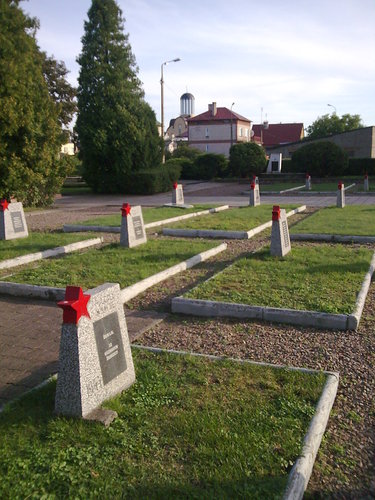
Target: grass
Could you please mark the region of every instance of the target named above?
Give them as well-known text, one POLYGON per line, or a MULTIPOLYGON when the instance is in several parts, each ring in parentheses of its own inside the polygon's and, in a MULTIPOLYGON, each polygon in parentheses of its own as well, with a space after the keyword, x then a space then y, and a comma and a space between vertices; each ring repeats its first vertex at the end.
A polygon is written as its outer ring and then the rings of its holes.
MULTIPOLYGON (((167 226, 173 228, 194 229, 198 229, 243 231, 247 231, 271 220, 272 216, 272 205, 261 205, 256 207, 252 207, 248 206, 244 207, 234 208, 221 212, 191 219, 171 224, 167 226)), ((292 205, 282 205, 287 211, 298 207, 296 204, 292 205)))
MULTIPOLYGON (((278 192, 286 190, 292 188, 303 186, 300 191, 306 192, 310 192, 305 189, 305 180, 302 178, 300 182, 290 183, 277 183, 260 185, 260 192, 278 192)), ((332 182, 314 183, 312 180, 311 186, 311 192, 335 192, 337 191, 338 182, 332 182)), ((355 191, 356 187, 350 188, 350 192, 355 191)), ((352 182, 345 183, 346 187, 347 186, 353 183, 352 182)))
POLYGON ((361 205, 359 206, 353 205, 342 208, 330 207, 322 209, 301 221, 291 228, 291 233, 295 234, 300 233, 331 234, 360 236, 375 236, 375 206, 367 205, 361 205))
MULTIPOLYGON (((170 218, 213 208, 219 205, 215 205, 199 204, 194 206, 194 208, 186 209, 171 207, 142 207, 142 213, 145 224, 170 218)), ((119 208, 119 213, 105 216, 98 217, 81 222, 80 224, 87 225, 121 226, 121 213, 119 208)))
POLYGON ((118 412, 118 417, 107 429, 101 424, 57 417, 53 414, 55 383, 51 383, 8 406, 0 416, 0 450, 1 498, 262 498, 281 498, 291 466, 301 451, 301 444, 325 381, 325 374, 312 375, 295 371, 273 369, 225 361, 211 361, 190 356, 150 353, 133 349, 137 380, 131 388, 104 405, 118 412))
POLYGON ((30 233, 28 237, 11 240, 0 240, 0 261, 31 253, 33 253, 76 242, 92 238, 92 235, 84 234, 68 234, 55 232, 53 233, 30 233))
POLYGON ((158 238, 149 241, 145 244, 130 249, 122 247, 118 244, 112 244, 80 253, 69 254, 61 258, 48 259, 32 265, 21 271, 6 277, 6 281, 47 286, 62 287, 69 285, 75 285, 87 289, 97 286, 106 282, 120 283, 120 287, 125 287, 187 259, 203 251, 218 246, 216 242, 202 240, 192 241, 158 238))
POLYGON ((370 263, 373 252, 366 248, 324 244, 312 246, 293 244, 292 251, 283 258, 272 257, 267 248, 239 260, 221 273, 192 290, 185 295, 188 298, 201 299, 260 306, 316 311, 339 314, 349 314, 353 312, 357 296, 370 263))

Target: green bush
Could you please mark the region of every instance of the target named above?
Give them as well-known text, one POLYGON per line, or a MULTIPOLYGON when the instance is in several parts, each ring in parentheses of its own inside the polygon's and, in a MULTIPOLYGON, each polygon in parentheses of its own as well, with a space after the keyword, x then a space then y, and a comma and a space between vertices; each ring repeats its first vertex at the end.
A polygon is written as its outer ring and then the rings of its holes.
POLYGON ((201 154, 201 152, 199 149, 191 147, 185 142, 180 142, 178 145, 177 149, 173 152, 172 157, 175 158, 187 158, 191 160, 195 160, 197 156, 201 154))
POLYGON ((181 174, 181 167, 178 165, 169 165, 165 164, 157 168, 149 170, 142 170, 130 173, 127 179, 127 184, 124 190, 125 193, 132 194, 144 194, 146 195, 170 191, 174 182, 178 180, 181 174))
POLYGON ((305 145, 293 153, 292 158, 292 165, 293 171, 304 172, 309 172, 310 175, 317 177, 333 176, 338 175, 343 175, 347 174, 348 166, 348 156, 344 150, 332 142, 328 141, 321 141, 314 143, 305 145))
POLYGON ((287 158, 289 159, 282 159, 282 173, 300 173, 304 171, 302 171, 298 170, 294 164, 292 163, 291 159, 287 158))
POLYGON ((196 171, 195 166, 193 160, 190 159, 185 157, 180 157, 182 158, 173 158, 167 161, 165 164, 169 166, 177 166, 181 168, 181 178, 184 179, 196 179, 196 171))
POLYGON ((348 164, 348 168, 347 173, 350 175, 362 175, 366 173, 370 175, 375 175, 375 158, 350 158, 348 164))
POLYGON ((249 177, 254 174, 259 174, 263 172, 266 167, 267 163, 265 152, 263 148, 257 144, 248 142, 250 143, 241 143, 233 145, 230 149, 229 168, 229 172, 231 176, 244 178, 249 177))
POLYGON ((225 177, 227 174, 227 170, 228 162, 225 156, 221 154, 209 153, 203 153, 196 157, 193 168, 194 174, 194 178, 208 180, 212 179, 215 177, 225 177))

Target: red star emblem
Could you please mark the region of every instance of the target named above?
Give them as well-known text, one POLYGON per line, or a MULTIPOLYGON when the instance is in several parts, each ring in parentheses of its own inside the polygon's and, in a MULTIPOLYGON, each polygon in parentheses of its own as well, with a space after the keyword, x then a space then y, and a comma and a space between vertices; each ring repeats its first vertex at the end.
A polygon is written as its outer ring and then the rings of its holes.
POLYGON ((280 206, 273 206, 272 215, 272 221, 278 221, 280 218, 280 206))
POLYGON ((0 202, 0 211, 4 212, 7 208, 8 210, 8 205, 9 205, 8 201, 5 199, 1 199, 0 202))
POLYGON ((91 297, 90 295, 84 295, 81 287, 73 286, 67 286, 65 293, 65 300, 58 302, 57 305, 63 309, 63 322, 66 323, 77 324, 82 316, 90 317, 87 309, 87 305, 91 297))
POLYGON ((129 215, 131 211, 131 207, 130 204, 126 203, 125 202, 122 206, 121 210, 122 214, 122 217, 128 216, 129 215))
POLYGON ((341 190, 342 188, 342 184, 341 180, 338 184, 338 189, 341 190))
POLYGON ((176 190, 178 186, 178 183, 176 182, 174 182, 173 186, 173 190, 174 188, 176 190))
POLYGON ((306 179, 309 179, 310 177, 309 173, 306 173, 306 179))
POLYGON ((252 191, 253 190, 255 189, 255 184, 253 181, 250 186, 252 191))

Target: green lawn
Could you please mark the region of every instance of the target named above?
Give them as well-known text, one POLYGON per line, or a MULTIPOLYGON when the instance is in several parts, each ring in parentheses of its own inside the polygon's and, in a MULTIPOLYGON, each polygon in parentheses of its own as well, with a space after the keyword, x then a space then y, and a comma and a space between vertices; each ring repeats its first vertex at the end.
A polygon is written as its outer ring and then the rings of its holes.
MULTIPOLYGON (((142 207, 142 213, 145 224, 187 214, 209 209, 219 206, 215 205, 199 204, 194 206, 194 208, 186 209, 171 207, 142 207)), ((121 211, 119 207, 119 213, 117 214, 110 215, 93 218, 82 222, 79 224, 89 225, 121 226, 121 211)))
POLYGON ((304 180, 301 180, 301 182, 294 183, 286 183, 288 182, 282 183, 283 182, 268 184, 264 184, 260 183, 260 192, 261 194, 265 192, 279 192, 287 189, 294 188, 300 186, 304 186, 304 180))
POLYGON ((301 444, 325 382, 325 374, 308 374, 284 369, 280 370, 226 361, 210 361, 205 358, 167 354, 155 354, 133 349, 137 381, 131 388, 104 405, 118 412, 118 417, 108 429, 101 424, 59 417, 53 414, 55 385, 54 381, 8 406, 0 416, 0 498, 197 498, 281 498, 286 485, 288 472, 301 451, 301 444))
POLYGON ((200 252, 217 246, 216 242, 201 240, 192 241, 158 238, 149 241, 145 244, 130 249, 122 247, 118 244, 108 245, 81 253, 68 254, 62 258, 44 260, 29 266, 23 270, 6 277, 6 281, 58 287, 64 287, 68 285, 75 285, 87 289, 97 286, 106 282, 120 283, 121 287, 128 286, 193 256, 200 252))
POLYGON ((38 252, 59 246, 63 246, 75 242, 93 238, 92 234, 70 234, 53 232, 55 233, 30 233, 28 237, 11 240, 0 240, 0 261, 17 257, 26 254, 38 252))
POLYGON ((353 312, 357 296, 369 267, 373 252, 369 249, 342 245, 317 245, 311 246, 292 243, 292 250, 283 258, 271 257, 268 247, 237 261, 231 266, 215 277, 200 285, 186 294, 187 298, 210 300, 251 305, 317 311, 331 313, 349 314, 353 312))
POLYGON ((302 233, 332 234, 358 236, 375 236, 375 205, 353 205, 342 208, 330 207, 322 209, 301 221, 292 227, 290 232, 293 234, 302 233))
MULTIPOLYGON (((261 205, 256 207, 252 207, 248 206, 244 207, 234 208, 221 212, 191 219, 171 224, 167 226, 172 228, 195 229, 224 230, 248 231, 272 219, 272 205, 261 205)), ((299 205, 283 204, 280 208, 284 208, 288 211, 297 208, 299 205)))

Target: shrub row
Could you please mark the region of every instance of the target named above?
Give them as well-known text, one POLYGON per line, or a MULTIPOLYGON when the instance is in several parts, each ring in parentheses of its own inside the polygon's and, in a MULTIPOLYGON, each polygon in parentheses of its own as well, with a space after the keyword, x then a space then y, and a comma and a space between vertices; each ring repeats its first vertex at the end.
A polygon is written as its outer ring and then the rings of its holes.
POLYGON ((164 164, 157 168, 149 170, 142 170, 131 173, 128 177, 127 182, 126 193, 131 194, 154 194, 171 190, 173 183, 179 179, 181 174, 181 167, 178 165, 170 165, 164 164))

